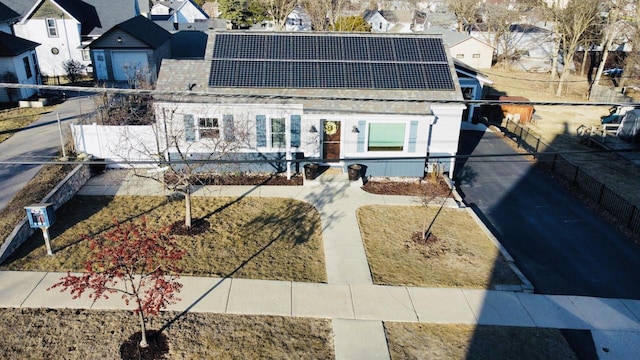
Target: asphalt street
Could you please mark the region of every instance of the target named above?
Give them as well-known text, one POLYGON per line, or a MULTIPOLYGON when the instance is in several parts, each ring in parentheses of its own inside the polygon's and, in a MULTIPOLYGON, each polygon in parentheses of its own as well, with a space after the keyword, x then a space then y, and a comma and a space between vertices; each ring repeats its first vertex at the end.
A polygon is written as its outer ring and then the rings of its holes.
MULTIPOLYGON (((25 128, 12 130, 13 134, 10 138, 0 144, 0 161, 48 161, 58 154, 61 144, 57 119, 59 114, 63 132, 69 132, 69 123, 82 114, 93 111, 94 107, 93 101, 87 96, 69 98, 59 104, 50 112, 43 115, 36 121, 25 128)), ((38 165, 6 164, 0 164, 0 209, 4 208, 20 189, 38 173, 42 166, 38 165)))
MULTIPOLYGON (((462 159, 457 165, 456 183, 465 203, 475 211, 514 258, 518 266, 531 281, 538 293, 640 299, 640 248, 634 244, 621 232, 580 201, 547 173, 532 166, 530 162, 521 158, 491 158, 462 159)), ((485 155, 484 154, 516 153, 502 138, 501 134, 477 131, 462 131, 459 154, 485 155)))

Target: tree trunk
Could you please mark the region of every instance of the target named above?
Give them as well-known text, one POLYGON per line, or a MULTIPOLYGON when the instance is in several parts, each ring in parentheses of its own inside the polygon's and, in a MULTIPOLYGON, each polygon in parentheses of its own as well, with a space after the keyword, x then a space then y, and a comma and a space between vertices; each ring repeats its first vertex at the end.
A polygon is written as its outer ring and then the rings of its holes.
POLYGON ((191 198, 190 185, 187 185, 185 191, 185 227, 189 230, 192 226, 192 215, 191 198))
POLYGON ((574 57, 573 53, 569 53, 571 54, 567 54, 565 60, 562 75, 561 75, 555 95, 558 96, 562 96, 562 92, 570 71, 571 64, 573 63, 573 57, 574 57))
POLYGON ((558 75, 557 69, 558 65, 559 51, 559 43, 560 39, 559 38, 553 43, 552 56, 551 73, 551 77, 552 79, 556 79, 558 75))
POLYGON ((146 322, 142 311, 139 306, 138 310, 139 312, 139 317, 141 329, 141 339, 140 344, 139 344, 141 348, 145 348, 149 346, 148 341, 147 343, 146 328, 146 322))

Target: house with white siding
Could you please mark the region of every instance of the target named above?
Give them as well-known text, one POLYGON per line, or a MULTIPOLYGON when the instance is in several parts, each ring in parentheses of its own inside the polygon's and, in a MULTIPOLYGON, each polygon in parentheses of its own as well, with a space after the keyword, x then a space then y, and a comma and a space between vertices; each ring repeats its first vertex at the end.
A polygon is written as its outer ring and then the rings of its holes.
POLYGON ((445 172, 453 173, 463 110, 463 97, 452 60, 448 55, 441 37, 428 35, 387 35, 356 33, 238 32, 210 32, 204 60, 163 60, 155 89, 166 94, 154 97, 158 143, 171 144, 164 155, 172 160, 187 153, 190 159, 206 159, 230 143, 240 144, 226 157, 246 162, 238 171, 290 171, 297 161, 319 163, 346 170, 349 164, 366 165, 367 175, 421 177, 436 164, 445 172))

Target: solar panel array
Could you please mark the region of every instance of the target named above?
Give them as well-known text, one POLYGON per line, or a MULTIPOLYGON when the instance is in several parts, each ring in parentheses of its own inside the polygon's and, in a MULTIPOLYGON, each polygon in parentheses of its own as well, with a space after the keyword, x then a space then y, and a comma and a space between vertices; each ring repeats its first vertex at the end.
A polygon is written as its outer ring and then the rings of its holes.
POLYGON ((389 89, 454 90, 454 85, 443 44, 440 38, 410 36, 406 37, 337 35, 248 34, 216 34, 209 83, 209 87, 305 88, 389 89))

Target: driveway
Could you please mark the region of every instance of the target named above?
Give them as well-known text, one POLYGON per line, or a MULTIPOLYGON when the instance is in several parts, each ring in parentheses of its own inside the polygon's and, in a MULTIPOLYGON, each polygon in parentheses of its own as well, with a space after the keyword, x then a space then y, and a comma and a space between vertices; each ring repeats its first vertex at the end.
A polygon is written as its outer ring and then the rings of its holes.
MULTIPOLYGON (((533 167, 531 163, 519 157, 461 159, 457 166, 456 182, 465 202, 477 213, 514 258, 518 266, 534 285, 536 292, 548 294, 580 295, 602 297, 640 299, 640 249, 613 226, 604 220, 551 178, 549 174, 533 167)), ((513 149, 505 143, 500 134, 476 131, 462 131, 459 153, 476 155, 514 153, 513 149)))

